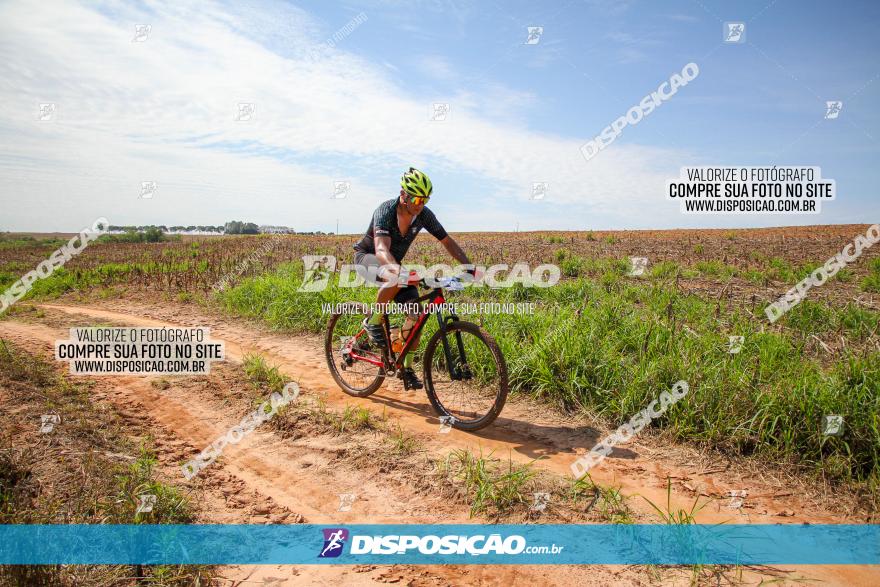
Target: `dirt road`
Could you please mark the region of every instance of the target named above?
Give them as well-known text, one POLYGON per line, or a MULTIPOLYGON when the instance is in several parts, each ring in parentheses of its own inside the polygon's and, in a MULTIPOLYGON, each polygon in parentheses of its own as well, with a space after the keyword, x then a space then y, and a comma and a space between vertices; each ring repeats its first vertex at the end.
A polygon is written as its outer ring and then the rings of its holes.
MULTIPOLYGON (((561 475, 570 475, 570 464, 609 431, 586 420, 569 417, 519 399, 511 400, 496 423, 480 433, 440 432, 440 424, 423 393, 406 392, 397 380, 389 380, 372 397, 361 399, 345 396, 329 377, 319 339, 268 334, 259 327, 205 313, 192 306, 150 304, 124 300, 89 307, 42 303, 42 319, 0 321, 0 336, 45 354, 57 339, 67 338, 67 328, 105 322, 129 326, 210 326, 212 339, 225 341, 227 361, 239 362, 246 353, 259 353, 299 383, 303 395, 322 396, 330 408, 360 405, 397 420, 404 429, 416 435, 431 454, 444 455, 457 447, 522 462, 561 475)), ((372 471, 333 462, 340 438, 324 437, 281 441, 276 433, 261 428, 237 445, 226 447, 222 458, 192 481, 205 491, 206 522, 289 523, 473 523, 465 509, 437 496, 416 492, 402 482, 390 483, 372 471), (350 511, 339 512, 339 494, 357 495, 350 511)), ((850 510, 846 502, 835 502, 779 471, 760 470, 750 462, 732 462, 682 446, 671 446, 655 437, 643 436, 618 449, 591 473, 599 485, 620 487, 641 521, 656 521, 642 496, 665 506, 667 478, 672 481, 672 508, 690 509, 696 497, 709 504, 696 515, 698 522, 759 523, 865 523, 865 514, 850 510), (748 491, 741 507, 727 495, 729 491, 748 491)), ((273 584, 322 584, 341 580, 348 584, 398 583, 412 585, 479 584, 491 585, 580 584, 600 585, 649 584, 652 577, 636 567, 477 567, 431 566, 357 567, 270 566, 225 568, 221 574, 231 580, 273 584)), ((222 394, 179 377, 165 390, 151 384, 151 377, 97 376, 96 396, 122 407, 139 426, 150 429, 169 473, 238 422, 241 417, 222 394)), ((779 570, 746 571, 743 578, 748 584, 779 577, 786 581, 819 580, 831 585, 872 585, 880 583, 880 570, 860 567, 791 567, 779 570)), ((668 572, 662 582, 688 583, 689 573, 668 572)), ((222 366, 215 383, 224 386, 222 366)))

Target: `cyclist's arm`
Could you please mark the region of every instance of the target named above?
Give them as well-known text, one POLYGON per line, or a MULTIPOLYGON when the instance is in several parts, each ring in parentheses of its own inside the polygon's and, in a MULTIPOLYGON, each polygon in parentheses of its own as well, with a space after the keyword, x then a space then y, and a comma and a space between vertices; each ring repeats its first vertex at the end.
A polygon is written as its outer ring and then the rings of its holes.
POLYGON ((390 252, 391 244, 391 236, 379 236, 377 235, 374 240, 375 244, 375 254, 382 267, 391 267, 395 268, 399 265, 390 252))
MULTIPOLYGON (((372 222, 375 254, 380 264, 380 267, 391 269, 396 275, 399 268, 396 260, 391 253, 391 242, 392 223, 397 222, 396 218, 396 214, 390 214, 383 205, 375 211, 372 222)), ((384 271, 379 271, 381 276, 384 271)))

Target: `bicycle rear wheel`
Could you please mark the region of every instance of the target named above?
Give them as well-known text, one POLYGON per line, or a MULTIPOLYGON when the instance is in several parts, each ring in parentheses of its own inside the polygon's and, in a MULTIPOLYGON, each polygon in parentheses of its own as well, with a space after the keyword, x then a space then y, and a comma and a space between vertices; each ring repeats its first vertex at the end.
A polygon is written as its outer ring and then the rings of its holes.
POLYGON ((437 331, 427 344, 424 357, 424 378, 427 395, 436 412, 454 428, 470 431, 482 429, 492 423, 500 413, 505 403, 509 388, 506 364, 496 341, 484 330, 474 323, 454 321, 447 325, 445 337, 442 331, 437 331))
POLYGON ((368 316, 366 304, 354 302, 346 302, 338 313, 334 313, 329 321, 325 338, 325 356, 331 373, 335 381, 347 394, 357 397, 366 397, 375 392, 381 385, 385 377, 384 369, 380 366, 383 362, 383 351, 370 342, 368 335, 362 326, 363 319, 368 316))

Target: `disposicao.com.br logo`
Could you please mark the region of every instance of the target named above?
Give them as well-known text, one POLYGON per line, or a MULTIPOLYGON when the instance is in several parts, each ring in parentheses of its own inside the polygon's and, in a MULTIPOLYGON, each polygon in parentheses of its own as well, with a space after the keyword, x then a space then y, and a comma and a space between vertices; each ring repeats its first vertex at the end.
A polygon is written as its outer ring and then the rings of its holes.
MULTIPOLYGON (((479 535, 472 536, 458 535, 428 535, 424 536, 410 535, 351 535, 350 555, 403 555, 410 554, 433 555, 462 555, 469 554, 473 556, 488 555, 551 554, 559 554, 565 547, 554 544, 547 546, 528 546, 524 537, 520 535, 512 535, 502 538, 501 534, 479 535)), ((341 528, 323 529, 324 545, 318 558, 338 557, 342 552, 345 543, 349 536, 348 531, 341 528)))
MULTIPOLYGON (((475 284, 484 284, 494 289, 513 287, 517 282, 526 287, 548 288, 557 284, 561 277, 561 269, 555 264, 540 264, 533 269, 526 263, 521 262, 510 266, 506 264, 496 264, 489 266, 464 264, 454 267, 444 264, 436 264, 429 267, 418 264, 406 264, 406 270, 398 271, 398 285, 407 285, 408 281, 413 273, 422 276, 429 287, 441 287, 451 278, 461 275, 467 271, 474 270, 476 277, 474 281, 459 282, 463 288, 475 284)), ((385 286, 382 276, 397 265, 368 266, 364 267, 353 264, 343 264, 338 266, 336 257, 331 255, 306 255, 302 257, 304 269, 303 280, 297 291, 302 292, 322 292, 331 285, 331 277, 337 276, 335 285, 340 288, 375 287, 385 286)))
POLYGON ((320 558, 334 558, 342 554, 345 543, 349 536, 349 531, 344 528, 330 528, 322 530, 324 539, 322 549, 318 556, 320 558))

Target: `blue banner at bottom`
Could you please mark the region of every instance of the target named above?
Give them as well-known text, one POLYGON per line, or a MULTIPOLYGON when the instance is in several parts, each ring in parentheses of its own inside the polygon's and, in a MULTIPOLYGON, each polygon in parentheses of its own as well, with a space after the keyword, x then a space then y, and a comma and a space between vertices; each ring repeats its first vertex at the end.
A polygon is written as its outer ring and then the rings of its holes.
POLYGON ((0 564, 474 564, 799 564, 880 565, 880 525, 435 525, 308 525, 0 525, 0 564))

